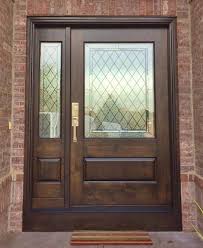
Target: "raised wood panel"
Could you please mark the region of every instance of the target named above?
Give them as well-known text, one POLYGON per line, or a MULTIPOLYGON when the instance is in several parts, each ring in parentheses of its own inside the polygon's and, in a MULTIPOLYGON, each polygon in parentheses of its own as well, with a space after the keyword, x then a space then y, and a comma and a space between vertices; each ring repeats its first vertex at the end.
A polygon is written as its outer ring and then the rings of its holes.
POLYGON ((64 199, 62 198, 32 198, 32 207, 35 208, 60 208, 64 206, 64 199))
POLYGON ((63 189, 60 182, 37 182, 39 183, 34 183, 33 197, 36 198, 36 197, 43 198, 59 198, 63 197, 63 189))
POLYGON ((89 181, 95 181, 93 180, 102 181, 146 181, 151 181, 155 180, 155 158, 84 158, 84 180, 89 181))
POLYGON ((61 163, 60 159, 38 159, 38 181, 60 181, 61 179, 61 163))

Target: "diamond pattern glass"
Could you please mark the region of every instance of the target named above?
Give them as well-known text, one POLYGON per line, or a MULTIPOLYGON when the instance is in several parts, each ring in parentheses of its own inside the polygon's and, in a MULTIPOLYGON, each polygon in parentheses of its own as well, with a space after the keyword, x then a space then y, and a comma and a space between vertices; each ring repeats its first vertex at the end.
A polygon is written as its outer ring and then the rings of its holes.
POLYGON ((98 137, 105 138, 141 138, 154 137, 154 83, 153 60, 153 43, 85 43, 85 137, 90 138, 98 137))
POLYGON ((61 81, 61 43, 57 42, 41 42, 40 65, 40 102, 39 125, 39 136, 42 138, 60 138, 60 114, 61 102, 60 95, 61 87, 60 89, 61 81))

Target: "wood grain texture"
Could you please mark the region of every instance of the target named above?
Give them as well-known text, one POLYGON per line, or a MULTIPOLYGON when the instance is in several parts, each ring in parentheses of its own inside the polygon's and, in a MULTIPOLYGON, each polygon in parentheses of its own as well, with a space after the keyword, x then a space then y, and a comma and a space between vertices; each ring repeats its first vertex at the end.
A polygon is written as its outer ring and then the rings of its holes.
POLYGON ((47 28, 49 29, 41 29, 37 29, 36 36, 34 43, 32 48, 34 52, 33 59, 33 82, 35 86, 33 88, 33 103, 32 116, 33 120, 32 127, 33 138, 32 142, 33 150, 32 161, 33 159, 32 180, 32 198, 40 198, 40 201, 36 200, 32 201, 32 207, 37 208, 37 204, 39 204, 38 208, 47 207, 47 202, 46 198, 56 198, 56 204, 51 204, 54 201, 49 201, 49 207, 52 208, 56 206, 64 207, 64 199, 62 202, 60 198, 64 198, 64 151, 65 121, 65 110, 64 108, 60 110, 61 121, 60 132, 61 134, 59 138, 41 138, 39 135, 39 116, 40 108, 39 110, 40 92, 40 59, 41 55, 40 52, 41 42, 60 42, 62 45, 61 55, 62 59, 61 58, 62 63, 61 64, 62 78, 60 82, 60 87, 61 91, 60 98, 61 105, 66 105, 64 104, 65 86, 65 76, 64 78, 65 70, 65 29, 61 28, 55 29, 47 28))
POLYGON ((77 232, 73 232, 71 238, 71 242, 70 240, 71 245, 89 245, 93 244, 102 245, 113 245, 111 244, 118 245, 152 245, 152 241, 148 233, 139 231, 138 232, 126 231, 120 231, 114 232, 108 231, 75 231, 77 232))
POLYGON ((26 107, 27 111, 26 120, 26 140, 24 198, 24 230, 41 231, 58 231, 82 229, 109 230, 132 230, 136 229, 149 230, 181 230, 179 170, 179 165, 177 157, 176 120, 175 102, 176 82, 175 52, 176 46, 175 30, 176 26, 174 18, 115 17, 30 17, 28 23, 29 35, 28 78, 26 86, 26 107), (83 77, 82 73, 83 63, 83 49, 81 45, 84 40, 93 41, 124 41, 155 42, 155 59, 156 63, 155 72, 156 85, 155 89, 156 101, 156 137, 152 139, 124 140, 119 139, 105 140, 85 140, 83 136, 83 120, 80 120, 78 143, 71 143, 72 133, 70 125, 71 116, 70 107, 71 101, 80 102, 80 116, 83 117, 83 77), (38 139, 37 132, 38 114, 38 84, 39 52, 39 42, 42 38, 49 41, 62 41, 63 45, 62 92, 62 137, 51 141, 44 139, 38 139), (128 182, 118 181, 110 181, 106 183, 83 181, 83 163, 84 157, 91 158, 143 158, 152 157, 157 159, 157 168, 155 172, 155 181, 128 182), (38 158, 43 159, 61 159, 61 183, 52 182, 44 183, 37 181, 36 172, 38 158))
MULTIPOLYGON (((172 204, 171 168, 170 145, 169 107, 168 70, 168 39, 168 28, 156 29, 146 27, 143 29, 129 28, 131 29, 112 28, 96 28, 92 29, 88 28, 82 28, 72 29, 71 34, 71 83, 72 81, 71 94, 72 102, 79 102, 80 108, 80 117, 78 130, 78 142, 70 144, 72 148, 71 159, 71 205, 76 206, 83 205, 87 206, 92 205, 98 206, 107 205, 156 205, 163 204, 168 206, 172 204), (131 43, 136 42, 144 43, 150 42, 154 44, 154 85, 155 107, 155 137, 134 139, 126 138, 84 138, 84 120, 85 116, 84 109, 85 75, 83 71, 85 67, 85 60, 84 43, 87 42, 95 43, 102 42, 118 43, 121 42, 131 43), (96 160, 98 158, 111 159, 116 158, 119 162, 119 158, 147 158, 154 157, 156 160, 156 168, 151 181, 158 182, 153 184, 144 179, 138 183, 136 178, 130 182, 122 182, 122 177, 118 180, 114 180, 113 175, 119 172, 109 164, 108 170, 109 180, 111 177, 113 182, 104 179, 101 183, 102 173, 105 173, 104 168, 94 173, 96 181, 84 181, 83 161, 86 156, 96 160)), ((139 180, 139 169, 134 165, 132 174, 137 174, 139 180)), ((101 166, 101 162, 97 161, 98 166, 101 166)), ((140 174, 144 173, 144 165, 142 165, 143 170, 140 174)), ((129 181, 126 175, 125 181, 129 181)), ((127 165, 127 162, 122 165, 127 165)), ((129 180, 132 179, 129 175, 129 180)))
POLYGON ((155 181, 155 158, 84 158, 84 180, 87 181, 155 181))
POLYGON ((38 180, 41 181, 60 181, 61 179, 61 164, 60 159, 39 159, 38 162, 38 180))

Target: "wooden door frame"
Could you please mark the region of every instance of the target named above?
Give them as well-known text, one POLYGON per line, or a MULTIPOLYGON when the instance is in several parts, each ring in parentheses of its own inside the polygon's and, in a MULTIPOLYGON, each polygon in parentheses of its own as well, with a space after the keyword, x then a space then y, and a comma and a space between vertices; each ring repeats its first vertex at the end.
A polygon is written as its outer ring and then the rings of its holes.
MULTIPOLYGON (((176 56, 176 17, 134 17, 130 16, 124 17, 100 17, 102 16, 94 17, 87 16, 85 17, 78 16, 62 17, 53 16, 55 17, 27 17, 27 64, 25 100, 25 138, 24 171, 23 216, 23 231, 31 231, 40 230, 34 227, 35 223, 34 219, 38 217, 40 218, 44 214, 48 216, 54 211, 43 209, 33 210, 31 206, 32 187, 31 183, 32 181, 32 162, 33 146, 32 148, 33 140, 32 129, 33 117, 32 113, 34 85, 33 82, 33 70, 34 62, 33 58, 34 50, 34 41, 36 28, 43 27, 83 27, 90 28, 88 27, 100 28, 104 27, 109 28, 117 28, 115 27, 124 28, 159 28, 163 27, 168 29, 168 71, 169 93, 170 137, 171 151, 172 170, 171 173, 173 202, 173 206, 172 206, 174 213, 177 217, 179 225, 176 230, 181 230, 182 226, 180 183, 179 137, 178 136, 179 132, 178 127, 178 98, 177 75, 176 69, 177 65, 176 56)), ((43 231, 53 231, 53 228, 44 226, 43 231)), ((61 212, 68 212, 65 209, 61 212)), ((68 80, 67 74, 65 80, 68 80)), ((61 230, 59 227, 57 230, 61 230)))

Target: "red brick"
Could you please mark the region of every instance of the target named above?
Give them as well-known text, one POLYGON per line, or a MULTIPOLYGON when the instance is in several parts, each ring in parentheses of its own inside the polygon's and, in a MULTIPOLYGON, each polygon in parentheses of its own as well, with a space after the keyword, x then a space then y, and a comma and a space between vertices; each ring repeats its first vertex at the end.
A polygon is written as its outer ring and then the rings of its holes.
POLYGON ((12 50, 13 28, 13 2, 9 0, 0 0, 0 64, 0 236, 6 232, 8 228, 8 212, 10 204, 11 181, 10 170, 10 153, 11 133, 8 127, 8 123, 11 119, 11 113, 12 91, 12 50))
POLYGON ((4 235, 7 231, 8 227, 8 219, 10 202, 11 188, 11 183, 12 177, 11 179, 11 174, 9 174, 3 178, 0 178, 1 181, 0 182, 0 219, 0 236, 4 235))
MULTIPOLYGON (((194 130, 195 144, 196 166, 196 172, 197 174, 195 178, 196 188, 197 186, 196 195, 196 199, 199 204, 203 207, 203 164, 203 157, 202 153, 203 149, 203 131, 202 124, 203 118, 202 120, 203 106, 203 89, 202 91, 203 83, 203 71, 202 67, 203 61, 203 48, 202 44, 203 38, 203 27, 202 29, 203 24, 202 20, 203 14, 203 1, 193 0, 191 3, 191 31, 192 53, 192 62, 193 80, 192 84, 193 88, 193 97, 194 119, 194 130)), ((197 220, 198 226, 203 232, 203 219, 198 210, 197 220)))
MULTIPOLYGON (((13 183, 14 192, 10 215, 10 230, 21 230, 22 226, 22 188, 24 160, 24 118, 25 106, 24 106, 26 59, 26 15, 130 15, 177 15, 178 53, 178 68, 179 112, 180 144, 182 192, 183 225, 185 230, 191 229, 191 223, 195 223, 196 213, 192 201, 195 195, 194 188, 197 181, 191 172, 195 167, 195 160, 194 151, 196 151, 196 157, 199 168, 202 167, 200 152, 203 148, 203 130, 199 124, 200 117, 200 113, 203 112, 202 106, 203 98, 200 94, 198 89, 202 87, 202 59, 203 51, 200 51, 200 41, 203 34, 199 24, 199 18, 202 14, 200 6, 202 0, 193 0, 191 11, 192 22, 195 24, 192 27, 192 42, 194 49, 192 49, 193 59, 193 84, 197 91, 192 91, 192 86, 191 82, 192 74, 191 65, 192 61, 191 54, 190 25, 189 5, 187 0, 129 0, 125 1, 121 0, 85 0, 81 1, 69 0, 15 0, 14 36, 13 49, 14 74, 12 98, 13 96, 13 115, 12 148, 11 163, 12 169, 19 170, 16 179, 13 183), (193 123, 193 114, 192 101, 194 100, 195 132, 194 136, 193 123), (194 137, 197 145, 194 148, 194 137), (196 94, 192 99, 192 93, 196 94)), ((11 90, 11 86, 12 56, 11 52, 12 46, 12 11, 3 15, 3 19, 6 24, 9 15, 8 27, 3 30, 6 37, 4 48, 0 52, 7 60, 9 71, 2 77, 6 79, 7 89, 11 90)), ((5 118, 10 118, 11 112, 11 92, 6 92, 7 95, 0 95, 0 103, 3 102, 9 103, 5 107, 7 115, 5 118)), ((0 151, 9 152, 10 134, 6 128, 2 133, 3 140, 7 140, 6 144, 0 144, 0 151)), ((0 0, 0 6, 3 1, 3 6, 8 3, 12 6, 11 0, 0 0)), ((7 163, 4 162, 3 170, 8 170, 7 163)), ((10 156, 8 152, 7 161, 9 161, 10 156)), ((4 90, 2 86, 0 93, 4 90)), ((0 44, 2 43, 0 37, 0 44)))

